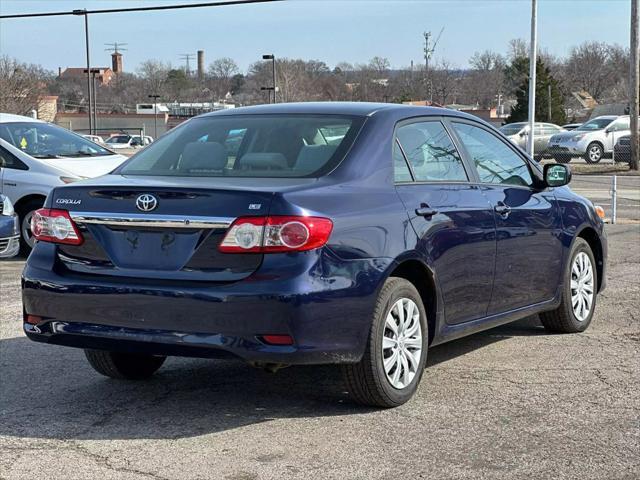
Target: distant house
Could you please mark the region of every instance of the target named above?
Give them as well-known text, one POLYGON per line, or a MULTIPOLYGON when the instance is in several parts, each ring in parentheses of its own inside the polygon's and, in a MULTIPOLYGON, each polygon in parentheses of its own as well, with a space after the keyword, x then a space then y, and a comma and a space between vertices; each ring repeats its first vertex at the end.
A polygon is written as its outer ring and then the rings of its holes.
MULTIPOLYGON (((59 78, 64 79, 86 79, 87 75, 85 72, 86 68, 80 67, 72 67, 64 69, 60 68, 59 71, 59 78)), ((115 74, 111 68, 107 67, 91 67, 96 68, 100 71, 96 75, 96 81, 102 86, 109 85, 115 74)))

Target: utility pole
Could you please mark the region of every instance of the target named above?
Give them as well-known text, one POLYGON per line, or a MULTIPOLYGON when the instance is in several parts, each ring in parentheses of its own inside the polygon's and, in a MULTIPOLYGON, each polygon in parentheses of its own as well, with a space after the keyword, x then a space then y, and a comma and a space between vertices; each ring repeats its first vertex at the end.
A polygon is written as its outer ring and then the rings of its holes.
POLYGON ((437 45, 442 34, 444 30, 444 26, 440 32, 438 36, 432 45, 430 44, 431 36, 431 32, 423 32, 425 46, 424 47, 425 69, 425 101, 428 97, 432 103, 433 101, 433 95, 432 82, 430 77, 429 66, 430 60, 434 53, 437 45))
POLYGON ((190 76, 190 60, 194 58, 196 56, 192 54, 181 54, 180 57, 180 59, 185 60, 186 64, 186 72, 187 76, 190 76))
POLYGON ((88 106, 89 128, 89 134, 93 134, 92 104, 92 92, 90 66, 90 55, 89 38, 88 15, 87 11, 78 9, 79 10, 73 10, 72 14, 80 16, 84 15, 85 35, 86 57, 86 63, 88 99, 88 106))
POLYGON ((529 128, 529 133, 527 139, 527 151, 532 158, 534 155, 534 135, 535 113, 536 85, 536 67, 537 45, 537 0, 532 0, 531 21, 530 64, 529 87, 528 118, 529 128))
POLYGON ((154 141, 158 139, 157 130, 157 102, 160 97, 160 95, 156 94, 151 94, 147 97, 154 100, 154 141))
POLYGON ((552 93, 551 83, 549 83, 548 86, 548 122, 551 123, 552 121, 552 104, 551 91, 552 93))
POLYGON ((640 42, 639 26, 640 14, 640 0, 631 0, 631 19, 630 52, 630 93, 629 97, 630 109, 631 151, 631 162, 630 166, 632 170, 638 170, 640 162, 640 150, 638 116, 639 118, 640 83, 639 72, 640 42))

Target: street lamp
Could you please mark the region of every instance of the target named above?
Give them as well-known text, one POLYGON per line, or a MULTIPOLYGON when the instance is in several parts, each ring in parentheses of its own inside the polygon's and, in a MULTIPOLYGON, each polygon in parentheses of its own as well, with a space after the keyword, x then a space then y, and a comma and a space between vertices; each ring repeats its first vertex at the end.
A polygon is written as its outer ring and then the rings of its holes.
MULTIPOLYGON (((90 134, 98 134, 97 108, 97 100, 96 79, 96 75, 100 73, 100 69, 96 68, 91 68, 89 69, 84 69, 84 73, 88 74, 92 80, 91 84, 92 86, 93 94, 90 93, 89 98, 93 97, 93 106, 92 104, 93 115, 91 115, 91 110, 89 110, 90 120, 91 120, 93 116, 93 133, 90 126, 90 134)), ((91 99, 90 101, 90 107, 91 105, 91 99)))
POLYGON ((272 54, 266 54, 262 56, 263 61, 264 60, 271 60, 272 62, 272 75, 273 103, 277 103, 276 94, 277 90, 276 79, 276 59, 274 55, 272 54))
POLYGON ((150 98, 154 100, 154 141, 158 139, 157 132, 157 101, 161 96, 157 94, 152 94, 147 96, 150 98))
POLYGON ((78 9, 72 11, 73 15, 84 16, 85 30, 85 35, 86 57, 87 68, 85 71, 87 74, 88 104, 89 126, 89 134, 93 134, 92 106, 91 78, 90 71, 90 60, 89 37, 88 14, 86 9, 78 9))

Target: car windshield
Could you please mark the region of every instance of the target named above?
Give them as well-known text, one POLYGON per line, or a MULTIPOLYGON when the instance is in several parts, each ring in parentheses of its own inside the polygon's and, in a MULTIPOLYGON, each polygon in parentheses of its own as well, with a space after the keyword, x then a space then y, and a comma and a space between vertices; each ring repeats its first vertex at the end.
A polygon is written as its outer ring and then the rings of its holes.
POLYGON ((109 138, 105 141, 105 143, 110 144, 124 144, 128 143, 131 138, 130 136, 124 135, 117 135, 109 138))
POLYGON ((508 124, 503 126, 499 129, 504 135, 509 136, 514 135, 521 131, 525 125, 526 124, 519 123, 515 123, 517 124, 508 124))
POLYGON ((195 118, 169 132, 133 157, 114 173, 126 175, 142 175, 220 177, 313 177, 322 175, 332 170, 341 160, 352 144, 364 120, 358 117, 329 115, 221 115, 195 118))
POLYGON ((0 138, 33 157, 40 158, 87 157, 113 155, 110 151, 78 135, 63 128, 48 123, 32 122, 0 123, 0 138))
POLYGON ((577 131, 591 131, 600 130, 605 128, 614 121, 614 119, 606 118, 597 118, 586 123, 575 129, 577 131))

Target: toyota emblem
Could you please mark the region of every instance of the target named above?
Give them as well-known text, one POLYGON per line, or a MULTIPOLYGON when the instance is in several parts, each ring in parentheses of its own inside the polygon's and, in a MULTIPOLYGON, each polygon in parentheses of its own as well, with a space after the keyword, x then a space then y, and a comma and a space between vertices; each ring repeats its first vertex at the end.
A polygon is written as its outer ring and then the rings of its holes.
POLYGON ((136 202, 136 207, 140 210, 145 212, 149 212, 154 210, 158 206, 158 202, 157 198, 153 195, 149 194, 142 194, 137 197, 136 202))

